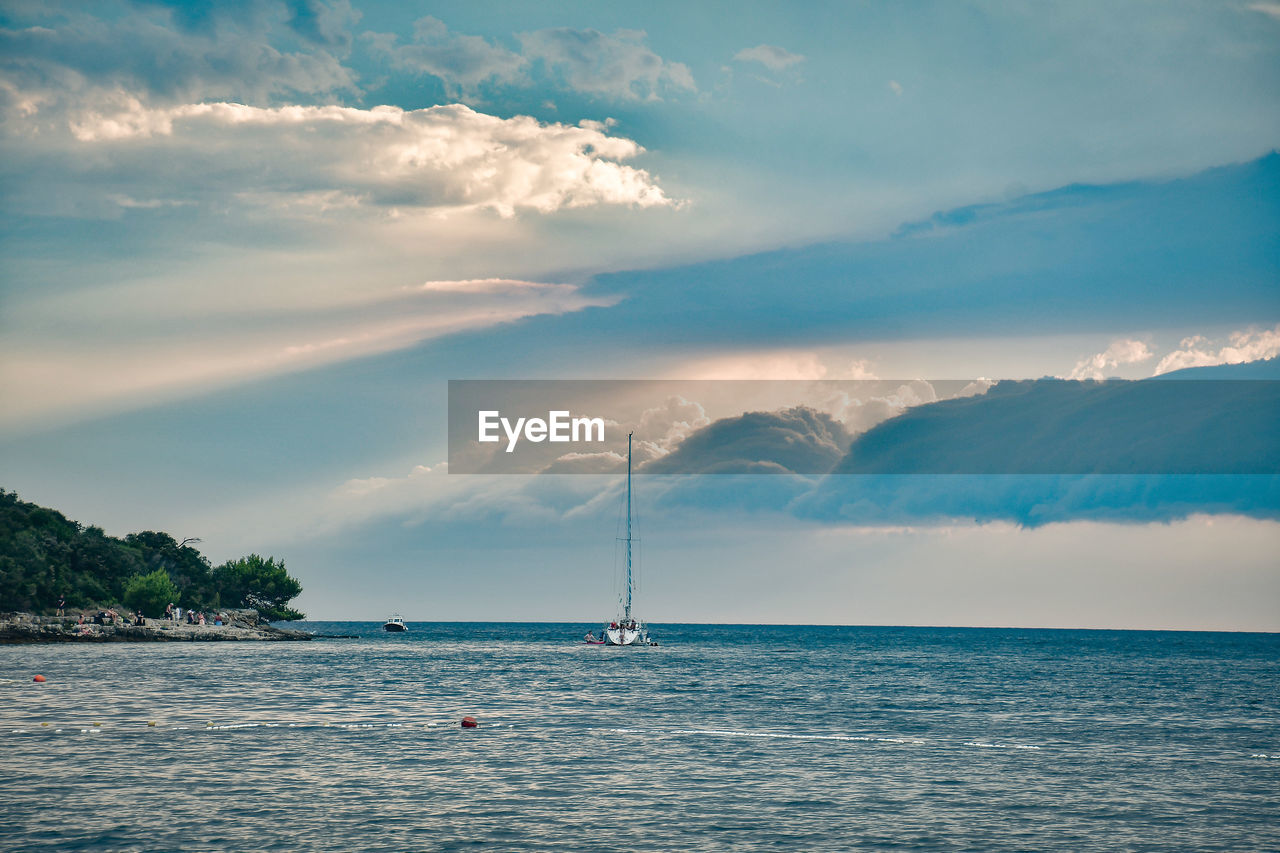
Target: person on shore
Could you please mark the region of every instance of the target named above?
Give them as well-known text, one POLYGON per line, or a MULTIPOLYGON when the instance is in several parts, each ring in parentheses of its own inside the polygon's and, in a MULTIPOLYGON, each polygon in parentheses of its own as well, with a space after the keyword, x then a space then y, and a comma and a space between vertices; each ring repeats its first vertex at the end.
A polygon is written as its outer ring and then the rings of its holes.
POLYGON ((172 603, 167 604, 164 612, 164 617, 166 621, 172 621, 172 603))
POLYGON ((198 616, 198 624, 202 627, 206 625, 206 618, 204 613, 200 612, 198 616))
POLYGON ((57 616, 61 617, 65 615, 65 595, 60 595, 57 601, 57 616))
POLYGON ((135 611, 134 617, 134 626, 145 626, 145 619, 140 609, 135 611))

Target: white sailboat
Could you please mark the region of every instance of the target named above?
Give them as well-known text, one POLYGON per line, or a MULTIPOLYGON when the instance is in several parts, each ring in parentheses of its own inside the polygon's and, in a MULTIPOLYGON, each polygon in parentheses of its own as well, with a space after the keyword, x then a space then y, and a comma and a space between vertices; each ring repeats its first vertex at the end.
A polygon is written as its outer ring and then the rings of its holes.
MULTIPOLYGON (((596 645, 601 643, 613 646, 646 646, 657 645, 657 642, 651 639, 643 623, 634 616, 632 611, 633 581, 632 547, 633 539, 632 484, 632 434, 629 434, 626 494, 626 535, 624 539, 626 560, 625 595, 623 610, 620 616, 605 626, 602 633, 603 640, 595 640, 596 645)), ((593 642, 593 635, 589 634, 587 642, 593 642)))

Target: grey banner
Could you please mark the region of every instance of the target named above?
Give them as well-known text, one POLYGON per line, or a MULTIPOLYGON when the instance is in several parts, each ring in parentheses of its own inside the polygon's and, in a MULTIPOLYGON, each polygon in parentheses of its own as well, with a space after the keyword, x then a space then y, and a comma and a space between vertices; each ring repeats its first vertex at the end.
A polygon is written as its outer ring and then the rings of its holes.
POLYGON ((1280 474, 1280 380, 1181 380, 1157 378, 1137 381, 979 380, 451 380, 449 384, 449 472, 455 474, 612 474, 624 471, 630 434, 636 474, 1053 474, 1280 474))

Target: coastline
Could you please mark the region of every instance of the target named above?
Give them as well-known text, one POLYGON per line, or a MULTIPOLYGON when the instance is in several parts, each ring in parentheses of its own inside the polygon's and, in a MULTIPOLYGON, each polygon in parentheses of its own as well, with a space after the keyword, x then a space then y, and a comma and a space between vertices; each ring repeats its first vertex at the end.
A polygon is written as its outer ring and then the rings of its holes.
POLYGON ((220 626, 177 623, 162 619, 148 619, 143 626, 122 623, 102 625, 88 622, 81 624, 75 618, 39 616, 31 613, 15 612, 0 614, 0 644, 93 643, 118 642, 214 642, 237 641, 294 641, 311 640, 313 635, 306 632, 275 627, 260 620, 255 610, 232 610, 229 624, 220 626))

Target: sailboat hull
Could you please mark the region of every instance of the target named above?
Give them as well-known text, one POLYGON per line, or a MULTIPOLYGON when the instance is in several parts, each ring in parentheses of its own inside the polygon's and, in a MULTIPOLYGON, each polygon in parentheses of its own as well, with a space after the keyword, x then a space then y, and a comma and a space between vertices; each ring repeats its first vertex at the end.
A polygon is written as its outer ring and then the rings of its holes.
POLYGON ((634 628, 624 627, 608 627, 603 630, 604 643, 611 646, 645 646, 656 645, 649 636, 647 631, 642 625, 638 625, 634 628))
POLYGON ((618 628, 619 629, 605 629, 606 644, 618 646, 641 645, 641 631, 618 628))

